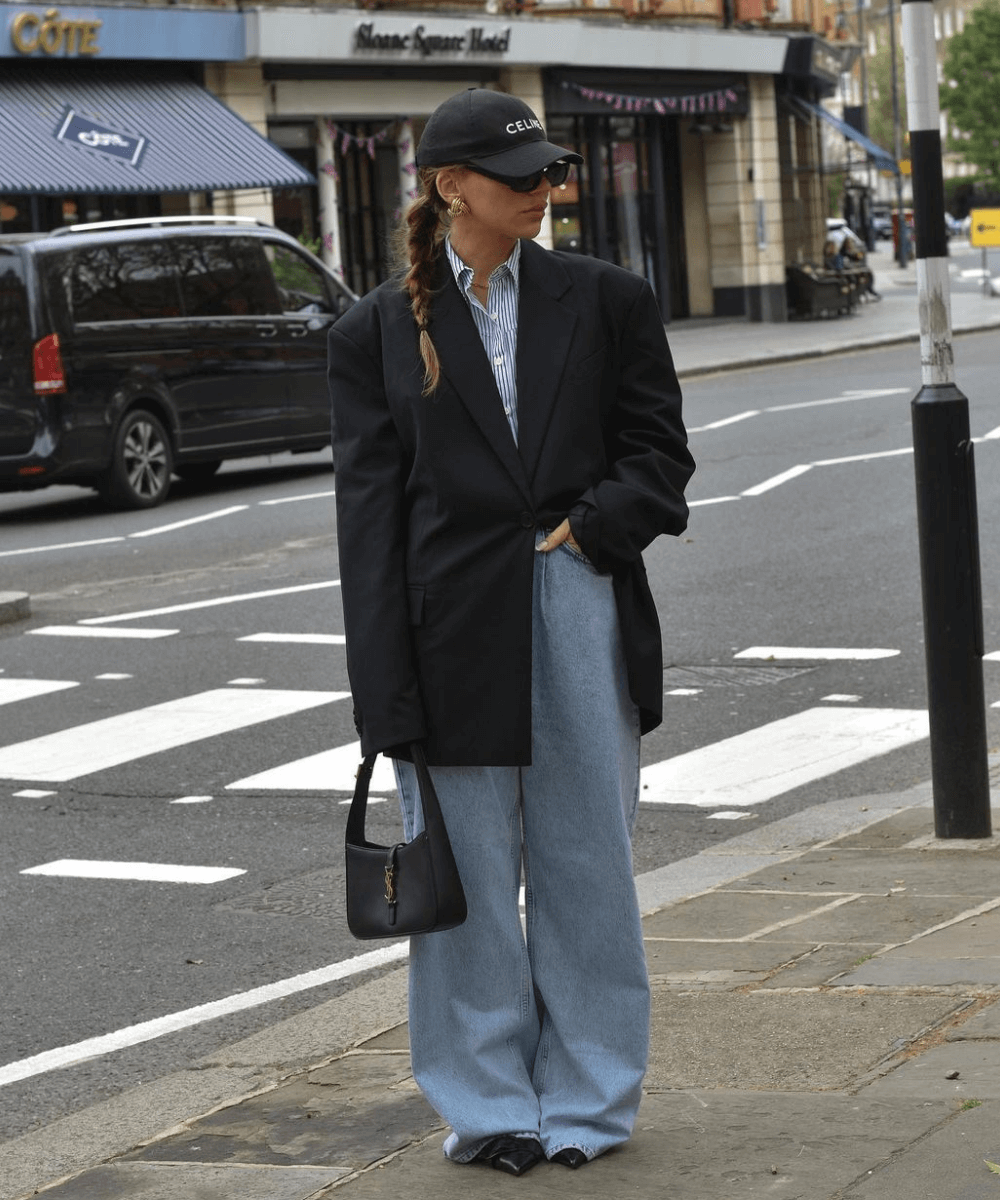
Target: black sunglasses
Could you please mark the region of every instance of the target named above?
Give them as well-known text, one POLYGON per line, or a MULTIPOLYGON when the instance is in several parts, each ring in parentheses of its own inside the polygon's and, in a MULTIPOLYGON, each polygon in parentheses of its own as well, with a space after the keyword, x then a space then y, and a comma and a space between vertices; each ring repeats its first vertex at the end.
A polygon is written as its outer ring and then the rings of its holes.
POLYGON ((501 183, 517 193, 529 193, 537 189, 544 177, 552 187, 557 187, 564 183, 568 176, 571 164, 563 161, 556 161, 530 176, 512 177, 493 173, 471 164, 465 164, 469 170, 501 183))

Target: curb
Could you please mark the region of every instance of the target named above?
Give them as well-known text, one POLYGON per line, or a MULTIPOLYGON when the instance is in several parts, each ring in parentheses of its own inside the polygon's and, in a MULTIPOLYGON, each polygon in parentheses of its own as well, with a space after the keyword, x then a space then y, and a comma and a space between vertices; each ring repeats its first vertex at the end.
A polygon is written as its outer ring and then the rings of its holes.
MULTIPOLYGON (((860 339, 850 344, 833 344, 783 351, 741 359, 677 369, 677 378, 683 380, 728 372, 859 352, 884 347, 920 342, 920 332, 911 332, 903 334, 889 334, 860 339)), ((952 337, 1000 329, 1000 318, 986 323, 960 327, 952 330, 952 337)), ((671 330, 668 325, 667 332, 669 338, 671 330)))
POLYGON ((30 599, 28 593, 0 591, 0 625, 28 618, 31 614, 30 599))

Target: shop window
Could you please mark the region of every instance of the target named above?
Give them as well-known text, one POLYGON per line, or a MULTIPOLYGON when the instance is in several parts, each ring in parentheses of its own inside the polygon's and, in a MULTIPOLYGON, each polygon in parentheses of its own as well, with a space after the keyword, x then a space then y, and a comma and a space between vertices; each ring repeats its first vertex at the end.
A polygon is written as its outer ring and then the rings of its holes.
POLYGON ((158 319, 180 316, 181 312, 175 267, 165 245, 152 241, 94 247, 74 253, 68 272, 69 293, 74 317, 77 322, 101 322, 158 319))
POLYGON ((185 315, 202 317, 217 316, 252 316, 278 313, 281 309, 273 277, 260 240, 236 237, 212 238, 178 238, 172 242, 177 260, 185 315))

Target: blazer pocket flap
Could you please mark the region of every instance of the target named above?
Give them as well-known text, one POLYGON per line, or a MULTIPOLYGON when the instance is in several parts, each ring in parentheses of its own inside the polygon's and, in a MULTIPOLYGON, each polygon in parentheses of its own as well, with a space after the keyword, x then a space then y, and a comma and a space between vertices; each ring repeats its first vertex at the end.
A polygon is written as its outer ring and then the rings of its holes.
POLYGON ((608 348, 606 342, 596 350, 588 354, 583 358, 575 362, 571 362, 567 374, 567 378, 584 378, 594 373, 602 367, 607 356, 608 348))
POLYGON ((414 625, 423 625, 424 615, 425 589, 421 587, 407 586, 409 624, 414 625))

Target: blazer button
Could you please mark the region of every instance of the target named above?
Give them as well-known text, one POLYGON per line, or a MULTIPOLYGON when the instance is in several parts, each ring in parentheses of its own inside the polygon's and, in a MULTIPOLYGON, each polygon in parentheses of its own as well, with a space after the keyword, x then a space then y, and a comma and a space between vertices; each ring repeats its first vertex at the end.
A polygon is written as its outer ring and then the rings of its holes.
POLYGON ((533 529, 536 523, 533 516, 530 512, 525 512, 521 514, 520 521, 522 527, 527 530, 533 529))

